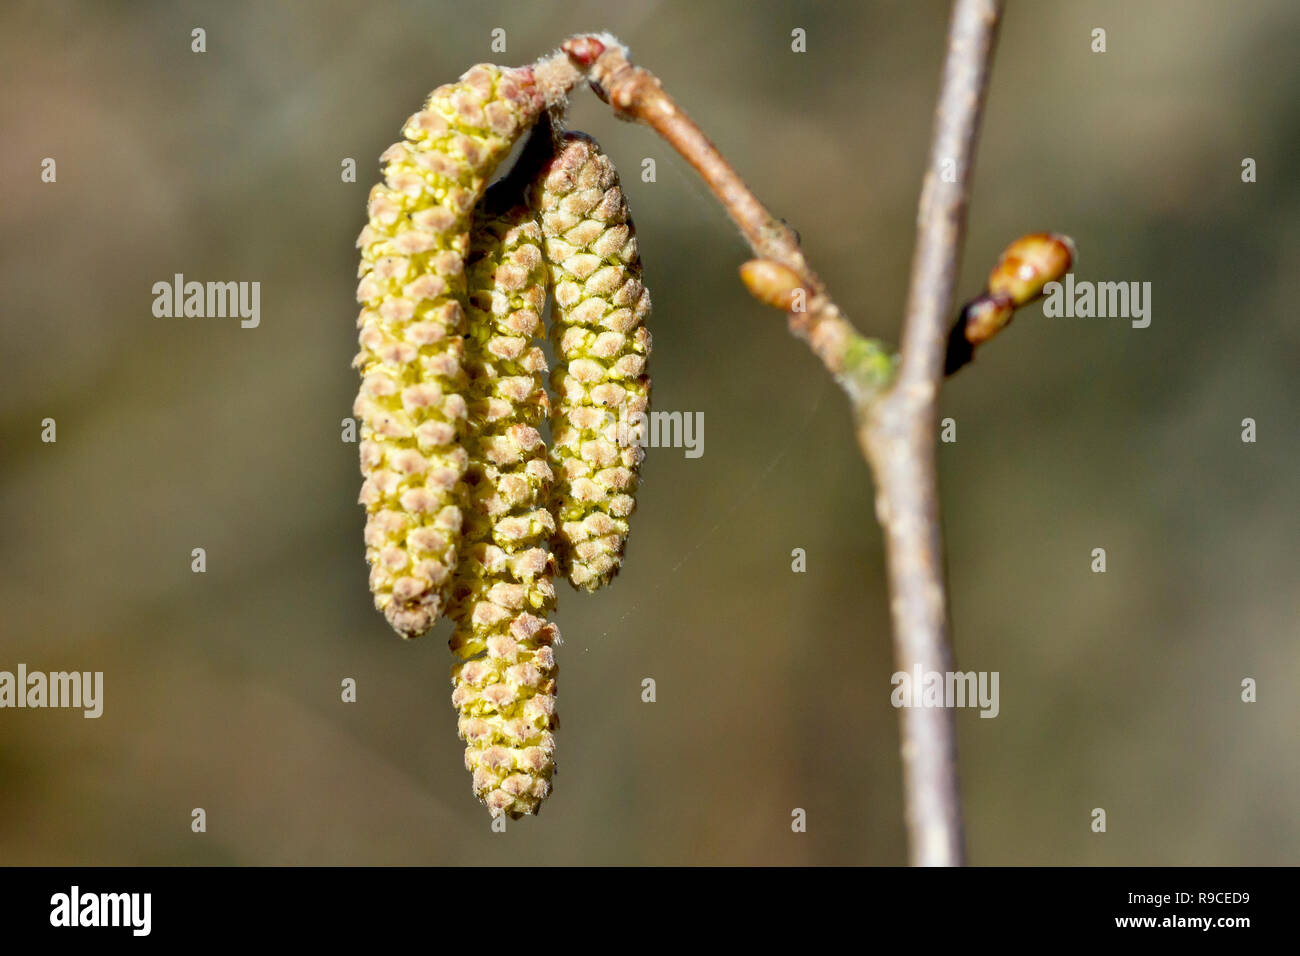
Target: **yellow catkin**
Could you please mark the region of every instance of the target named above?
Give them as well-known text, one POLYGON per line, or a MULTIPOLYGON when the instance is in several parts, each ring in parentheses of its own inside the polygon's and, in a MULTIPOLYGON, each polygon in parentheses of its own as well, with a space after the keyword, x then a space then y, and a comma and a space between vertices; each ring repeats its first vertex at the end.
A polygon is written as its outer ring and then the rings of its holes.
POLYGON ((551 460, 557 482, 550 502, 558 523, 555 546, 561 569, 576 588, 592 591, 611 580, 621 563, 639 478, 651 383, 645 369, 652 342, 644 322, 650 311, 650 298, 641 281, 641 267, 632 222, 612 163, 589 137, 570 132, 539 175, 532 190, 532 203, 540 215, 554 297, 552 334, 557 362, 551 381, 557 398, 552 416, 551 460))
POLYGON ((357 240, 362 251, 357 296, 363 307, 358 318, 360 351, 355 361, 363 379, 354 409, 361 426, 360 459, 364 482, 359 499, 367 511, 365 542, 374 602, 401 636, 414 638, 432 628, 442 609, 457 561, 468 459, 461 442, 467 410, 463 361, 465 261, 471 216, 490 176, 545 106, 531 72, 478 64, 456 82, 438 88, 403 128, 405 138, 383 154, 385 180, 370 191, 369 222, 357 240))
POLYGON ((540 429, 550 410, 543 379, 547 364, 539 346, 547 280, 541 229, 532 210, 519 206, 499 216, 485 210, 475 217, 468 268, 468 334, 465 347, 468 411, 465 447, 469 456, 469 503, 461 555, 448 611, 456 623, 450 646, 463 660, 453 670, 453 703, 459 711, 459 732, 466 742, 465 765, 472 773, 474 791, 493 813, 516 817, 535 812, 550 791, 554 748, 556 666, 553 651, 560 633, 546 618, 555 607, 554 560, 548 545, 556 525, 546 506, 553 479, 540 429))

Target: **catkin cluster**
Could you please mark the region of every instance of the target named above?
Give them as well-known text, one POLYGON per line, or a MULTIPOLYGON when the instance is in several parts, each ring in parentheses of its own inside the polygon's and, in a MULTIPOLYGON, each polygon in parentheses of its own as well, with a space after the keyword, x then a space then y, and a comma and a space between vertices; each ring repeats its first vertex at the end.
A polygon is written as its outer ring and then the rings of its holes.
POLYGON ((552 87, 575 81, 553 58, 521 71, 481 65, 433 93, 404 129, 405 140, 383 154, 385 180, 371 191, 368 223, 360 237, 360 390, 354 410, 360 422, 366 553, 375 603, 401 636, 419 637, 443 615, 452 619, 453 699, 474 790, 494 814, 533 814, 550 791, 554 769, 556 668, 555 575, 562 572, 579 589, 593 590, 618 572, 643 454, 639 444, 648 403, 649 306, 630 218, 612 165, 587 136, 556 137, 548 120, 533 133, 543 145, 539 160, 531 142, 512 175, 487 191, 488 180, 519 138, 557 103, 552 87), (548 293, 553 295, 554 399, 547 393, 543 319, 548 293))

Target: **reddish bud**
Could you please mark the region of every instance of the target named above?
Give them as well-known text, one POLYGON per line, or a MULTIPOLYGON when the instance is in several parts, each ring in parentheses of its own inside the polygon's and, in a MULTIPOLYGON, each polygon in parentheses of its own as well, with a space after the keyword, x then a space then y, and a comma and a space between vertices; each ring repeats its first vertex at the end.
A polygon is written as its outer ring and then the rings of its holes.
POLYGON ((570 38, 562 46, 563 51, 579 66, 583 68, 589 68, 605 50, 605 45, 596 37, 589 35, 581 35, 570 38))

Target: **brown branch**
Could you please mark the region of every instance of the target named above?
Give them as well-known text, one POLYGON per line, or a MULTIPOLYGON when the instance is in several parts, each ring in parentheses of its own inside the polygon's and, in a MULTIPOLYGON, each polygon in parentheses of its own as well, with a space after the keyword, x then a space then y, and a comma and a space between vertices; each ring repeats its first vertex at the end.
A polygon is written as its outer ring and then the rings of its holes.
MULTIPOLYGON (((620 117, 649 125, 695 168, 735 222, 760 261, 741 270, 747 286, 761 299, 787 311, 791 331, 803 338, 850 395, 857 416, 859 442, 876 478, 876 510, 885 534, 897 668, 901 671, 951 671, 952 659, 948 644, 934 457, 937 391, 944 370, 946 327, 959 261, 975 143, 1002 0, 955 0, 929 167, 922 194, 918 236, 897 381, 894 365, 879 344, 860 335, 840 311, 804 257, 794 232, 766 210, 696 124, 681 110, 652 74, 628 62, 625 50, 611 36, 576 36, 562 48, 620 117), (942 177, 946 159, 953 161, 953 182, 942 177)), ((963 838, 956 768, 955 721, 949 708, 903 708, 901 714, 903 777, 911 863, 925 865, 950 865, 963 863, 963 838)))
MULTIPOLYGON (((958 272, 977 135, 1002 6, 1001 0, 957 0, 953 11, 929 163, 922 192, 910 290, 903 330, 900 368, 896 385, 860 417, 859 440, 873 467, 877 487, 876 510, 885 535, 897 670, 948 673, 953 667, 948 635, 935 459, 937 394, 944 370, 947 325, 958 272)), ((900 710, 905 803, 911 860, 914 865, 958 865, 964 862, 964 840, 957 774, 955 716, 953 709, 916 707, 900 710)))
POLYGON ((777 264, 793 273, 804 293, 798 307, 787 311, 791 331, 806 342, 858 404, 877 394, 892 374, 892 365, 882 347, 859 334, 827 294, 824 284, 808 265, 794 232, 765 208, 699 127, 686 115, 650 72, 629 62, 624 49, 609 37, 581 36, 569 40, 562 49, 588 69, 592 85, 600 97, 610 103, 618 117, 650 126, 696 170, 719 200, 759 259, 777 264))

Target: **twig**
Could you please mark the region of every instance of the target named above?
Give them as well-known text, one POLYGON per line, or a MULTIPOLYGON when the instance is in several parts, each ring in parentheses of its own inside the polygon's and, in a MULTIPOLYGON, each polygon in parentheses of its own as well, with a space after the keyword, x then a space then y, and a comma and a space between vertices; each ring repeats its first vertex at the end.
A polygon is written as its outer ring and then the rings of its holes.
POLYGON ((794 232, 761 204, 721 153, 663 89, 658 79, 646 70, 629 62, 622 47, 590 36, 572 38, 563 49, 589 68, 593 87, 620 117, 650 126, 698 172, 741 231, 757 257, 791 271, 793 281, 804 291, 800 308, 788 311, 791 330, 806 342, 858 404, 877 394, 892 375, 892 362, 879 344, 860 335, 830 298, 820 278, 809 267, 794 232))
MULTIPOLYGON (((696 169, 737 225, 759 260, 744 278, 758 297, 787 311, 791 331, 805 340, 849 394, 857 417, 859 442, 876 478, 876 512, 885 532, 897 668, 951 671, 934 460, 937 390, 944 371, 946 332, 964 230, 970 173, 980 116, 1002 4, 1001 0, 957 0, 952 18, 930 162, 922 194, 918 236, 898 372, 881 344, 862 336, 842 314, 802 254, 796 234, 759 202, 729 163, 647 70, 630 63, 622 46, 610 37, 585 35, 569 39, 563 50, 620 117, 649 125, 696 169), (947 159, 955 164, 951 183, 939 175, 947 159)), ((911 862, 920 865, 955 865, 964 862, 953 712, 945 708, 905 708, 901 710, 904 789, 911 862)))
MULTIPOLYGON (((877 487, 876 510, 885 535, 897 669, 906 672, 951 672, 935 462, 937 393, 943 375, 947 327, 963 243, 971 170, 1002 4, 1000 0, 957 0, 953 12, 929 164, 921 197, 910 291, 903 330, 898 382, 860 417, 859 441, 872 464, 877 487)), ((911 860, 914 865, 959 865, 964 862, 964 842, 957 774, 955 716, 953 709, 916 707, 900 710, 905 803, 911 860)))

